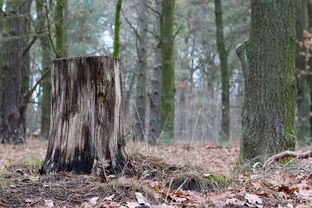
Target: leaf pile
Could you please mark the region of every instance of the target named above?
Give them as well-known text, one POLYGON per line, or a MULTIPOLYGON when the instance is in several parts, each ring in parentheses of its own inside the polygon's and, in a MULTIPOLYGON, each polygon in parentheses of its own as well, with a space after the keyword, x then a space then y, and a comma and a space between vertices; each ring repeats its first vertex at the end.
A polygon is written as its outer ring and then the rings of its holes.
POLYGON ((137 208, 210 207, 232 207, 241 208, 252 207, 303 208, 312 206, 312 158, 300 159, 296 158, 285 162, 276 162, 271 164, 270 169, 261 168, 261 164, 248 172, 240 171, 232 172, 238 156, 239 144, 233 144, 225 147, 196 144, 192 146, 184 144, 173 146, 149 147, 144 144, 131 144, 127 147, 136 172, 135 176, 131 178, 110 176, 110 182, 102 183, 99 177, 91 175, 78 175, 71 173, 57 173, 40 176, 38 170, 45 155, 46 142, 38 141, 30 141, 22 147, 6 145, 0 145, 1 164, 0 175, 0 207, 83 207, 87 208, 114 207, 137 208))

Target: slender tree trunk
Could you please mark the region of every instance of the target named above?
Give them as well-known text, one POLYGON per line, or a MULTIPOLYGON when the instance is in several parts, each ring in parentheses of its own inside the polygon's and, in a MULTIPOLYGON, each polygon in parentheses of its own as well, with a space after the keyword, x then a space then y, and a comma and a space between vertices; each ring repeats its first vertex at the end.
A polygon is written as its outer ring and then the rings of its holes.
MULTIPOLYGON (((158 144, 157 143, 158 138, 159 140, 161 130, 160 127, 161 102, 161 95, 160 97, 162 78, 162 74, 161 67, 162 69, 161 60, 160 35, 160 15, 156 15, 156 17, 155 30, 158 37, 157 36, 156 42, 157 40, 157 45, 154 52, 155 54, 154 65, 152 78, 151 85, 152 83, 152 88, 150 98, 150 121, 149 144, 154 145, 158 144)), ((162 7, 162 0, 155 0, 156 4, 156 9, 161 15, 162 7)))
POLYGON ((294 117, 296 105, 295 99, 296 93, 296 80, 294 75, 295 69, 295 1, 291 0, 278 1, 256 0, 251 0, 251 32, 249 41, 245 43, 237 49, 242 65, 245 82, 245 94, 242 113, 242 127, 241 150, 240 154, 241 160, 246 161, 253 159, 260 161, 278 152, 285 150, 294 149, 295 145, 294 121, 294 117))
MULTIPOLYGON (((29 49, 25 55, 24 53, 23 75, 22 73, 22 92, 23 96, 29 89, 30 81, 30 56, 29 49)), ((28 46, 30 41, 31 25, 31 13, 30 15, 31 5, 32 1, 27 1, 26 5, 25 14, 25 24, 24 39, 23 37, 24 42, 24 46, 26 47, 28 46)))
POLYGON ((216 36, 218 52, 219 56, 221 69, 222 91, 222 110, 221 129, 219 137, 219 142, 222 144, 227 143, 229 142, 230 132, 230 95, 229 97, 230 92, 230 88, 228 64, 228 54, 226 50, 225 45, 223 26, 222 7, 221 0, 215 0, 215 16, 216 32, 216 36))
POLYGON ((54 66, 52 70, 52 119, 50 125, 49 141, 47 155, 41 170, 42 175, 54 171, 72 171, 80 173, 89 173, 94 172, 105 175, 105 170, 120 173, 126 164, 127 155, 124 150, 125 143, 124 139, 122 99, 122 86, 120 64, 119 60, 113 57, 77 57, 79 58, 59 59, 54 60, 54 66))
POLYGON ((136 75, 137 74, 133 73, 132 74, 128 76, 130 76, 129 80, 130 78, 129 85, 128 90, 127 90, 124 104, 125 108, 125 114, 127 115, 129 113, 130 109, 130 104, 131 106, 130 101, 131 97, 135 83, 136 79, 136 75))
MULTIPOLYGON (((307 4, 308 20, 308 26, 311 33, 312 31, 312 0, 307 0, 307 4)), ((312 113, 312 76, 309 76, 308 81, 309 79, 310 87, 310 113, 312 113)), ((310 116, 310 129, 311 135, 310 135, 312 138, 312 116, 310 116)), ((312 59, 309 60, 310 72, 312 72, 312 59)))
POLYGON ((174 143, 174 124, 175 102, 175 97, 174 80, 175 74, 174 67, 174 16, 175 0, 162 0, 161 27, 161 51, 162 73, 162 77, 161 100, 161 117, 160 122, 162 133, 162 139, 164 143, 174 143))
POLYGON ((27 118, 27 107, 29 102, 28 98, 27 101, 25 96, 27 92, 30 88, 30 78, 31 74, 30 69, 30 50, 29 48, 25 54, 24 52, 27 46, 28 48, 30 43, 31 37, 31 6, 32 0, 28 0, 25 4, 25 27, 24 36, 23 41, 24 39, 23 59, 22 81, 22 94, 23 98, 22 107, 23 126, 24 132, 25 130, 24 135, 26 135, 27 127, 26 116, 27 118))
MULTIPOLYGON (((309 117, 310 107, 310 91, 309 76, 305 75, 299 72, 307 71, 305 57, 300 54, 305 52, 307 50, 303 47, 299 47, 297 44, 296 55, 296 69, 298 73, 297 78, 298 93, 297 98, 297 103, 298 109, 297 107, 298 126, 297 135, 298 141, 302 144, 306 144, 309 142, 311 134, 310 129, 309 117)), ((297 13, 296 14, 296 37, 297 41, 304 42, 303 32, 306 27, 306 17, 307 19, 306 13, 307 9, 306 8, 306 0, 296 0, 297 13)))
POLYGON ((60 58, 65 56, 64 39, 64 11, 65 1, 63 0, 58 0, 56 1, 55 16, 55 27, 56 33, 55 31, 56 37, 56 48, 57 58, 60 58))
POLYGON ((0 51, 0 125, 0 143, 19 144, 25 142, 24 135, 23 122, 22 95, 23 55, 24 43, 23 37, 25 30, 25 13, 27 4, 21 0, 9 0, 6 5, 6 14, 0 20, 2 37, 0 41, 1 50, 0 51))
POLYGON ((68 0, 64 0, 64 57, 68 57, 69 44, 68 39, 68 30, 66 29, 69 25, 70 24, 68 20, 69 13, 69 9, 68 0))
POLYGON ((115 21, 114 36, 114 49, 113 56, 117 57, 119 54, 120 38, 120 26, 121 24, 120 17, 122 5, 122 0, 118 0, 116 7, 115 21))
MULTIPOLYGON (((46 18, 43 6, 45 0, 37 0, 36 2, 37 20, 37 32, 41 32, 42 34, 40 37, 40 44, 42 52, 41 67, 41 73, 42 75, 51 68, 51 61, 52 53, 50 43, 48 36, 47 31, 45 28, 45 23, 46 18)), ((50 112, 51 98, 51 74, 49 71, 49 73, 42 82, 41 85, 42 89, 41 104, 41 130, 40 134, 41 138, 47 139, 49 134, 50 112)))
POLYGON ((136 98, 136 120, 135 127, 137 134, 137 138, 143 142, 145 138, 145 119, 146 101, 145 103, 146 97, 146 82, 147 60, 147 50, 148 44, 147 40, 148 20, 148 16, 147 12, 148 8, 147 6, 148 2, 146 1, 141 1, 139 8, 139 24, 138 57, 138 65, 139 69, 137 81, 136 98))

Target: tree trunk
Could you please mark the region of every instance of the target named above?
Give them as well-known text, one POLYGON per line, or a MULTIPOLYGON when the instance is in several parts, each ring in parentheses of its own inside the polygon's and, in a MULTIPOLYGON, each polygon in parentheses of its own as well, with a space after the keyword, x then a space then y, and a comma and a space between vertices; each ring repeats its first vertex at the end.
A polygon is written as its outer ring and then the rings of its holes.
POLYGON ((147 6, 148 2, 146 1, 141 1, 138 15, 139 19, 139 23, 138 52, 138 65, 139 69, 137 81, 136 98, 136 105, 135 107, 136 111, 135 116, 136 114, 136 121, 135 126, 137 139, 143 141, 145 140, 145 119, 146 101, 145 103, 146 95, 146 82, 147 60, 147 49, 148 45, 147 40, 148 20, 148 16, 147 12, 148 8, 147 6))
POLYGON ((69 46, 68 37, 69 36, 68 31, 66 28, 68 28, 70 23, 68 19, 69 15, 69 4, 68 0, 64 0, 64 33, 63 31, 64 37, 64 57, 68 57, 69 46))
MULTIPOLYGON (((297 109, 298 125, 297 136, 299 143, 303 144, 307 144, 310 139, 310 125, 309 121, 310 115, 309 117, 310 107, 310 91, 309 76, 300 72, 307 71, 305 57, 300 54, 306 52, 306 49, 297 45, 296 54, 296 67, 297 73, 297 82, 298 90, 297 101, 298 111, 297 109)), ((306 27, 306 0, 297 0, 296 3, 297 10, 296 17, 296 37, 297 41, 304 42, 303 32, 306 27)))
POLYGON ((129 117, 127 116, 129 113, 131 109, 130 110, 131 102, 130 103, 132 95, 133 90, 136 80, 136 73, 132 72, 134 73, 129 74, 128 77, 129 77, 128 80, 129 80, 128 83, 129 83, 127 87, 128 91, 127 89, 124 101, 125 115, 127 119, 129 117))
MULTIPOLYGON (((44 12, 43 3, 44 5, 44 0, 37 0, 36 3, 37 19, 38 17, 37 24, 37 32, 39 32, 43 34, 40 38, 40 43, 42 52, 41 67, 41 75, 44 75, 51 67, 51 61, 52 53, 50 43, 46 29, 44 29, 46 24, 45 23, 46 17, 44 12)), ((41 85, 42 89, 41 104, 41 130, 40 134, 41 138, 47 139, 49 134, 50 113, 51 103, 51 74, 49 71, 49 73, 42 82, 41 85)))
POLYGON ((260 161, 278 152, 295 148, 295 136, 293 124, 296 105, 295 98, 296 95, 295 62, 295 1, 291 0, 278 1, 256 0, 251 0, 251 29, 250 40, 237 49, 242 65, 245 82, 245 94, 242 113, 242 128, 241 149, 240 156, 241 160, 246 161, 253 159, 260 161))
POLYGON ((120 38, 120 24, 121 26, 120 16, 122 5, 122 0, 118 0, 116 7, 115 21, 114 36, 114 49, 113 56, 117 57, 119 54, 120 38))
MULTIPOLYGON (((312 31, 312 0, 308 0, 307 3, 308 22, 308 26, 310 30, 311 33, 312 31)), ((312 76, 309 76, 308 80, 310 84, 310 113, 312 113, 312 76)), ((311 132, 310 136, 312 137, 312 116, 310 116, 310 132, 311 132)), ((309 60, 310 72, 312 72, 312 59, 309 60)))
MULTIPOLYGON (((161 102, 161 98, 160 94, 161 90, 162 75, 161 68, 161 57, 160 38, 159 40, 160 32, 160 15, 157 15, 156 17, 155 30, 158 37, 157 41, 157 45, 154 52, 155 54, 153 73, 152 82, 151 80, 152 88, 150 98, 150 119, 149 138, 148 142, 152 145, 156 145, 157 143, 158 138, 159 140, 161 130, 160 129, 160 124, 161 102)), ((159 13, 160 14, 162 9, 162 0, 155 0, 156 2, 156 8, 159 13)))
POLYGON ((56 48, 57 58, 60 58, 65 56, 64 37, 64 10, 65 4, 64 0, 58 0, 56 1, 55 16, 55 25, 56 43, 56 48))
POLYGON ((25 29, 25 17, 26 3, 21 0, 12 0, 7 2, 6 7, 6 15, 0 19, 1 30, 2 36, 0 42, 1 49, 0 52, 0 122, 0 143, 19 144, 24 142, 23 116, 22 101, 22 86, 23 56, 24 42, 23 37, 25 29))
POLYGON ((219 143, 223 144, 229 142, 230 126, 230 95, 229 97, 230 91, 229 71, 228 68, 228 55, 225 46, 225 44, 223 26, 222 7, 221 0, 215 0, 215 16, 216 32, 216 36, 218 52, 219 56, 221 69, 222 91, 222 111, 221 126, 221 130, 219 136, 219 143))
POLYGON ((43 166, 41 170, 42 175, 54 171, 73 171, 79 173, 90 173, 94 171, 105 169, 116 173, 120 172, 125 166, 127 157, 124 150, 125 143, 123 135, 122 83, 121 80, 120 63, 118 59, 111 57, 78 57, 80 58, 56 59, 52 71, 52 117, 50 125, 49 141, 47 155, 43 166))
POLYGON ((25 132, 22 134, 26 135, 27 123, 26 119, 27 117, 27 107, 30 100, 25 96, 30 88, 30 78, 31 74, 30 69, 30 48, 28 49, 25 48, 30 47, 31 27, 32 18, 31 15, 31 8, 32 0, 30 0, 26 2, 25 7, 25 27, 24 36, 23 41, 24 39, 23 58, 22 81, 22 97, 23 95, 22 110, 23 124, 23 128, 25 132))
POLYGON ((163 0, 162 4, 161 23, 161 51, 162 73, 162 77, 161 100, 161 117, 160 122, 162 133, 162 139, 164 143, 174 143, 174 122, 175 104, 175 100, 174 77, 175 79, 174 64, 174 16, 175 0, 163 0))

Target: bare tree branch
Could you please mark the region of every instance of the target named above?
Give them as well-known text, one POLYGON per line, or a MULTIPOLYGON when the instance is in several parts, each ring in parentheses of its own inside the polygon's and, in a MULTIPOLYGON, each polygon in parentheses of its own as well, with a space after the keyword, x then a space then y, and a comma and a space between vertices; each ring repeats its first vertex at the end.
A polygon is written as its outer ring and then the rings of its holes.
POLYGON ((141 37, 140 36, 137 30, 136 29, 129 20, 126 16, 123 9, 122 10, 122 14, 125 19, 127 23, 134 32, 137 37, 141 37))

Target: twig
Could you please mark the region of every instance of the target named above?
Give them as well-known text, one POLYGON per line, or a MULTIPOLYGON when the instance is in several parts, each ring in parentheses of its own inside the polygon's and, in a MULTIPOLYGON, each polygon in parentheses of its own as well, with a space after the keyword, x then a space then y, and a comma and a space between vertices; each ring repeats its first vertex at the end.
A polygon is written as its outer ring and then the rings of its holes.
POLYGON ((196 122, 194 128, 191 140, 190 148, 192 148, 193 141, 195 133, 199 118, 201 111, 201 107, 200 110, 199 110, 196 122))
POLYGON ((174 35, 175 38, 178 34, 183 28, 183 24, 181 24, 177 30, 174 35))
POLYGON ((159 11, 152 7, 147 4, 146 3, 146 7, 152 11, 153 12, 160 16, 161 16, 161 13, 159 11))
POLYGON ((35 84, 32 88, 27 91, 24 96, 24 105, 26 105, 28 103, 29 99, 33 93, 36 89, 39 84, 43 81, 43 78, 44 80, 46 76, 50 73, 51 69, 50 68, 46 70, 41 77, 35 84))
MULTIPOLYGON (((33 38, 29 44, 24 50, 23 52, 23 56, 25 56, 28 52, 32 46, 36 41, 38 37, 37 35, 34 37, 33 38)), ((39 32, 38 34, 40 34, 39 32)))
POLYGON ((136 36, 139 37, 140 37, 139 33, 138 32, 127 17, 126 16, 123 9, 121 11, 123 16, 130 27, 135 33, 136 36))
POLYGON ((47 1, 44 2, 46 2, 44 6, 46 12, 46 16, 48 29, 48 37, 54 53, 55 53, 56 57, 58 57, 58 54, 54 45, 51 34, 51 30, 50 26, 51 28, 49 17, 49 11, 47 5, 47 1))

